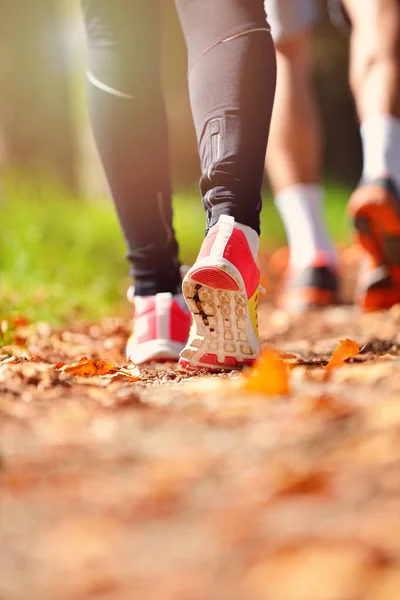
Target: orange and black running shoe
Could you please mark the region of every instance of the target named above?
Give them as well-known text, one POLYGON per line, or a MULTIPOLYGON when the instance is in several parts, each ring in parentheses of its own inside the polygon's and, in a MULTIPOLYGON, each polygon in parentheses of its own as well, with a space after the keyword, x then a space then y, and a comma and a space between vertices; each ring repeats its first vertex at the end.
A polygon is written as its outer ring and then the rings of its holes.
POLYGON ((363 257, 357 289, 356 302, 366 311, 375 311, 389 308, 395 304, 400 303, 400 192, 391 179, 382 178, 371 180, 363 180, 350 198, 348 209, 354 229, 357 241, 363 250, 363 257))
POLYGON ((277 306, 289 314, 298 314, 317 309, 323 308, 338 303, 338 279, 335 267, 330 263, 328 258, 324 253, 320 253, 311 264, 300 271, 290 270, 283 280, 282 287, 277 299, 277 306))

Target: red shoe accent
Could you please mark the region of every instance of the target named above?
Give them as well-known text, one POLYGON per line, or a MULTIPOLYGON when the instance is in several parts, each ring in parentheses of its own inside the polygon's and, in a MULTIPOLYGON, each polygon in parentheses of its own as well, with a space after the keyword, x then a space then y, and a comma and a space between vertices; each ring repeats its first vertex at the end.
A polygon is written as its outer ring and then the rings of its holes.
POLYGON ((219 363, 217 356, 213 354, 207 353, 198 361, 202 363, 207 367, 215 368, 216 370, 223 369, 235 369, 242 366, 251 366, 255 361, 246 359, 242 362, 238 362, 235 357, 230 356, 226 356, 223 363, 219 363))
POLYGON ((216 355, 207 353, 208 354, 203 355, 199 361, 200 362, 206 364, 204 365, 209 365, 218 366, 218 360, 216 355))
POLYGON ((191 279, 199 283, 210 287, 216 289, 235 291, 239 291, 239 287, 235 280, 221 269, 209 267, 204 267, 196 270, 191 273, 191 279))
POLYGON ((194 317, 193 324, 186 347, 181 353, 180 364, 183 368, 199 370, 206 368, 212 371, 221 371, 235 369, 252 364, 259 351, 259 343, 255 317, 257 294, 260 274, 250 246, 257 243, 256 233, 249 232, 249 242, 246 234, 235 224, 234 217, 222 215, 217 224, 212 228, 204 241, 195 265, 189 270, 183 282, 183 293, 188 306, 194 317))
POLYGON ((168 293, 160 293, 155 296, 147 297, 134 297, 135 309, 133 323, 133 332, 128 341, 126 350, 127 358, 136 364, 143 364, 155 361, 157 362, 176 361, 188 338, 192 319, 190 312, 182 307, 180 300, 168 293))
MULTIPOLYGON (((252 296, 259 285, 260 273, 253 256, 245 235, 241 230, 234 227, 221 257, 232 263, 239 271, 242 275, 244 280, 246 290, 248 297, 252 296)), ((200 250, 197 260, 208 257, 210 254, 214 243, 218 234, 219 228, 217 223, 211 230, 205 239, 200 250)), ((225 289, 234 289, 232 288, 222 288, 225 289)))
POLYGON ((174 342, 185 344, 187 341, 190 328, 192 320, 192 317, 190 313, 186 311, 183 311, 181 306, 175 300, 171 305, 170 328, 170 339, 174 342))
POLYGON ((181 358, 178 360, 180 367, 186 371, 193 372, 195 372, 203 369, 203 367, 197 367, 192 365, 187 359, 181 358))
POLYGON ((146 326, 143 331, 138 334, 136 340, 138 344, 153 340, 157 337, 156 333, 155 302, 155 297, 149 297, 144 309, 140 311, 135 308, 134 323, 143 322, 143 320, 146 320, 146 326))
POLYGON ((249 298, 253 295, 259 285, 260 273, 258 268, 255 262, 250 248, 245 235, 241 230, 234 228, 223 254, 223 258, 230 261, 240 272, 243 276, 247 294, 249 298))

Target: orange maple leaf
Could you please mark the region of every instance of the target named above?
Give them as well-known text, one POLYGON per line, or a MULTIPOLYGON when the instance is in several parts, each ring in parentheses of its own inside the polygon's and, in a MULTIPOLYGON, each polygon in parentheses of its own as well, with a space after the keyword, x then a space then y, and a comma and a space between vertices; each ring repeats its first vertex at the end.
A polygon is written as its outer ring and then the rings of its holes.
POLYGON ((244 385, 244 390, 255 392, 269 396, 284 395, 288 394, 290 389, 289 384, 289 379, 291 368, 275 350, 270 349, 263 352, 256 364, 251 370, 245 378, 244 385))
POLYGON ((343 366, 348 358, 355 357, 360 353, 360 349, 357 343, 354 341, 346 338, 345 340, 340 340, 339 346, 335 349, 329 362, 324 368, 329 371, 336 367, 343 366))

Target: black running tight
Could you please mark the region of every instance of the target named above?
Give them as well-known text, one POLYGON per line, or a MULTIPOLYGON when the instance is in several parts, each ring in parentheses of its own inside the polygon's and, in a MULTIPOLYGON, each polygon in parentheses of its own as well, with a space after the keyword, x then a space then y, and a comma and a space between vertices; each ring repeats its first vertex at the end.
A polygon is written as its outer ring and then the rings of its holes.
MULTIPOLYGON (((90 110, 95 138, 126 240, 137 295, 149 295, 167 291, 175 293, 180 285, 178 250, 172 225, 171 189, 167 127, 160 72, 160 0, 82 0, 88 41, 88 76, 90 110)), ((216 223, 220 214, 228 214, 259 232, 259 221, 264 160, 274 96, 276 73, 274 49, 266 19, 262 0, 175 0, 187 45, 189 61, 188 77, 192 109, 198 140, 202 172, 200 185, 208 228, 216 223)))

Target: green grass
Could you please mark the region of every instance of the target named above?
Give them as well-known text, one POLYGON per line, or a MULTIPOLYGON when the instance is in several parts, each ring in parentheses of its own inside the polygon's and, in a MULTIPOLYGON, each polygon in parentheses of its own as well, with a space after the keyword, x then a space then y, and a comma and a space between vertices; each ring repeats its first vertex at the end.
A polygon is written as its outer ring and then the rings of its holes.
MULTIPOLYGON (((126 311, 125 291, 130 282, 127 275, 128 267, 124 257, 125 249, 111 202, 104 199, 97 201, 81 201, 73 200, 54 188, 41 189, 11 180, 5 184, 0 209, 2 228, 0 240, 1 303, 0 312, 3 317, 11 313, 21 313, 33 320, 45 320, 55 324, 75 316, 93 319, 126 311)), ((175 195, 175 226, 180 244, 182 262, 189 263, 194 259, 202 239, 204 230, 204 214, 196 191, 192 190, 175 195)), ((343 214, 348 192, 340 188, 330 187, 327 196, 327 215, 331 231, 336 240, 345 241, 349 240, 349 229, 343 214)), ((270 199, 266 198, 264 203, 262 244, 271 248, 283 243, 285 239, 283 229, 275 209, 270 199)))
POLYGON ((127 271, 124 259, 124 246, 119 233, 116 217, 110 205, 103 202, 85 202, 72 200, 57 190, 40 190, 13 182, 5 186, 3 203, 1 210, 3 227, 0 242, 0 270, 2 277, 1 309, 3 313, 15 312, 22 313, 31 319, 59 322, 73 315, 95 319, 121 309, 124 301, 124 288, 127 284, 127 271))

